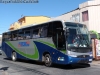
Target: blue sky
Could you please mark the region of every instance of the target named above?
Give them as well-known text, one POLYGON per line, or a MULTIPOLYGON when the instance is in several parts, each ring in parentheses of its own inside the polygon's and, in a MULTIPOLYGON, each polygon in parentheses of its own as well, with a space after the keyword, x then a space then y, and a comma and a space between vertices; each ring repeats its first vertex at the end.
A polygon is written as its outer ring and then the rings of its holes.
POLYGON ((37 16, 42 15, 50 17, 56 17, 62 14, 66 13, 79 7, 79 3, 80 4, 87 1, 88 0, 37 0, 40 2, 38 3, 29 3, 31 4, 25 3, 10 3, 6 4, 0 3, 0 34, 1 34, 9 29, 10 24, 14 23, 14 22, 18 21, 19 18, 21 18, 21 15, 26 16, 37 16))

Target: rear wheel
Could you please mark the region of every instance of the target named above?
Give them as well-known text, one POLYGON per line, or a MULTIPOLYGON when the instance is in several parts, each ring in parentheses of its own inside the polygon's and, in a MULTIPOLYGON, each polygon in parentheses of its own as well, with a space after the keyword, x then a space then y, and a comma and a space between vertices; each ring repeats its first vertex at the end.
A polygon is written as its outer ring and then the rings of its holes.
POLYGON ((45 66, 49 67, 52 66, 52 62, 51 57, 49 54, 46 54, 44 57, 45 66))
POLYGON ((15 61, 17 60, 16 52, 13 52, 12 55, 12 60, 15 61))

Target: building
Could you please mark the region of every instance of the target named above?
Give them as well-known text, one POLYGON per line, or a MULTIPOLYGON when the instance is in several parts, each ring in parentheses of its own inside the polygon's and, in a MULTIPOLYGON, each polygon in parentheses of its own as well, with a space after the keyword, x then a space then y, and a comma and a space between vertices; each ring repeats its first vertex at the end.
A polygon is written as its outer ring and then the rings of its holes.
POLYGON ((10 25, 9 31, 10 30, 15 30, 20 28, 24 26, 26 26, 31 24, 35 25, 33 24, 37 24, 49 21, 50 19, 50 17, 42 16, 25 16, 21 18, 16 22, 10 25))
POLYGON ((89 31, 93 30, 99 33, 100 33, 100 0, 88 0, 88 1, 81 4, 80 3, 78 8, 74 10, 61 15, 55 18, 51 19, 52 20, 57 20, 72 21, 79 22, 87 25, 87 26, 89 30, 89 31))

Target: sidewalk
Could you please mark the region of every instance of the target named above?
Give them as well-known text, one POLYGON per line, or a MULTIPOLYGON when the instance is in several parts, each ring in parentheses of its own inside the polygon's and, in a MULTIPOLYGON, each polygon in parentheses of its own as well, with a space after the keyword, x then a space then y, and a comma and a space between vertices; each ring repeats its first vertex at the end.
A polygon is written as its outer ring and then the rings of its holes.
POLYGON ((100 60, 96 61, 97 60, 93 60, 92 63, 89 64, 96 65, 100 65, 100 60))

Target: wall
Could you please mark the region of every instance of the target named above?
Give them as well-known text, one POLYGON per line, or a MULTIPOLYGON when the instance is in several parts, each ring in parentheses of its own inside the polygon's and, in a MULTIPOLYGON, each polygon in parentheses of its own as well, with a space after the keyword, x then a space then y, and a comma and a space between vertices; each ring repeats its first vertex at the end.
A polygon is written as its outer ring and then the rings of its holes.
POLYGON ((92 7, 88 7, 89 11, 89 30, 94 30, 98 32, 99 34, 100 32, 100 0, 96 0, 95 2, 93 1, 89 2, 89 5, 92 7))
MULTIPOLYGON (((79 4, 80 14, 80 22, 83 24, 87 25, 87 26, 89 30, 89 19, 88 21, 84 21, 83 23, 82 16, 82 12, 86 11, 90 12, 88 10, 88 2, 83 2, 85 3, 79 4)), ((88 14, 89 14, 89 13, 88 12, 88 14)), ((89 16, 88 15, 88 17, 89 17, 89 16)))
POLYGON ((15 30, 25 26, 33 24, 37 24, 49 21, 51 19, 49 17, 41 16, 24 16, 26 17, 22 17, 22 18, 17 21, 19 22, 14 22, 16 23, 11 24, 9 29, 11 30, 15 30))
POLYGON ((50 19, 51 18, 41 16, 37 16, 35 17, 25 17, 25 23, 21 26, 24 26, 32 24, 37 24, 49 21, 50 19))
POLYGON ((81 4, 79 4, 79 9, 76 9, 70 12, 64 14, 50 20, 62 20, 69 21, 73 21, 72 16, 78 13, 79 14, 81 15, 79 15, 80 23, 87 25, 87 26, 90 32, 92 30, 99 32, 97 33, 100 33, 100 0, 89 0, 91 1, 87 1, 81 4), (88 20, 83 22, 82 17, 82 12, 85 12, 83 11, 88 11, 88 20))
POLYGON ((61 20, 68 21, 72 21, 74 17, 75 18, 74 16, 73 18, 74 15, 79 14, 79 9, 77 9, 72 12, 69 12, 62 15, 55 18, 50 19, 53 20, 61 20))

